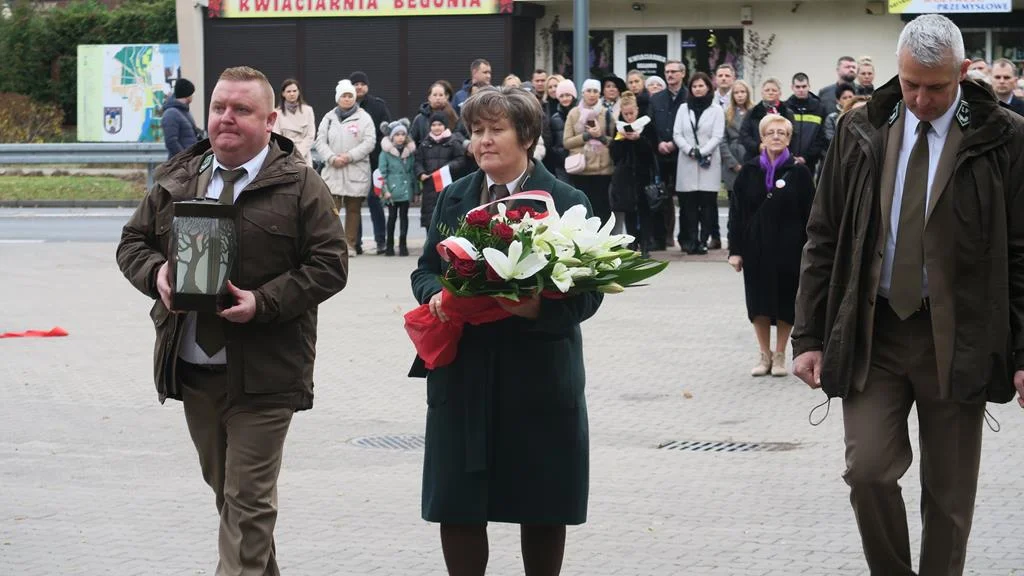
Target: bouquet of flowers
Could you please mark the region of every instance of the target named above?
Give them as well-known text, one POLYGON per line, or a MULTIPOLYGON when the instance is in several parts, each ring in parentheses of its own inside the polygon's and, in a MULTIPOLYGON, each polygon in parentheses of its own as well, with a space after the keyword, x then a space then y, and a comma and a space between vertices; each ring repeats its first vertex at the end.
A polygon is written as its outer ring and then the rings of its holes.
POLYGON ((450 322, 441 322, 431 315, 428 305, 422 305, 405 315, 406 327, 419 355, 430 369, 447 364, 454 360, 464 324, 483 324, 510 317, 511 313, 497 303, 498 297, 514 302, 533 297, 562 298, 585 292, 620 293, 627 287, 635 286, 663 270, 668 263, 644 258, 627 246, 635 240, 631 235, 613 235, 614 215, 602 226, 599 217, 587 217, 585 205, 576 205, 558 215, 551 195, 542 190, 515 194, 471 210, 455 230, 440 230, 448 237, 437 245, 438 255, 450 265, 439 280, 444 289, 441 305, 450 322), (547 212, 538 212, 527 205, 510 209, 504 203, 513 200, 537 200, 545 203, 547 212), (497 203, 497 214, 492 216, 486 209, 497 203))

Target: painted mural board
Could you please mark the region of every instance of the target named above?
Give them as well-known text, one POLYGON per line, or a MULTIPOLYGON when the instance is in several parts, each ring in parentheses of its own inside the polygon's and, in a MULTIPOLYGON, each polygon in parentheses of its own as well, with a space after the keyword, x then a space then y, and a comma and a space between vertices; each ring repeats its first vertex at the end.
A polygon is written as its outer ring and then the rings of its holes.
POLYGON ((173 93, 173 83, 180 75, 180 54, 178 44, 129 44, 125 45, 79 45, 77 53, 77 140, 84 142, 162 142, 160 119, 163 103, 173 93))

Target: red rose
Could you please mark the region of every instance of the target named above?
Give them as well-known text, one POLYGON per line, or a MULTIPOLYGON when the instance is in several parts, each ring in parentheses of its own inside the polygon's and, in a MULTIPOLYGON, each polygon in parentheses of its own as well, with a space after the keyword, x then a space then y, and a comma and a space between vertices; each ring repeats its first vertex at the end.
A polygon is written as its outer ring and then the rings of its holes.
POLYGON ((511 243, 515 236, 514 230, 508 225, 499 221, 491 229, 492 233, 506 243, 511 243))
POLYGON ((467 225, 482 228, 488 228, 489 224, 491 220, 491 216, 484 210, 473 210, 467 215, 466 220, 467 225))
POLYGON ((529 206, 523 206, 518 209, 524 217, 528 215, 532 218, 536 218, 537 211, 529 206))
POLYGON ((508 220, 513 222, 517 222, 521 221, 523 214, 521 210, 517 209, 511 209, 506 211, 505 215, 508 220))
POLYGON ((493 269, 490 264, 486 264, 485 276, 487 281, 494 283, 499 283, 504 282, 504 279, 499 276, 493 269))
POLYGON ((536 213, 531 217, 535 220, 540 220, 545 218, 549 215, 548 214, 545 210, 545 212, 538 212, 536 213))
POLYGON ((458 275, 467 278, 474 277, 477 273, 477 262, 473 260, 466 260, 453 258, 450 263, 458 275))

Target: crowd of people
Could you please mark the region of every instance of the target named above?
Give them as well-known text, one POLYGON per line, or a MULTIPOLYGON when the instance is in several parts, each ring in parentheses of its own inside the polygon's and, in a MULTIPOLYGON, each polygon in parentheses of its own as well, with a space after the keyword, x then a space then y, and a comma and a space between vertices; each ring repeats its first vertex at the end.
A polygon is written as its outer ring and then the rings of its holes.
MULTIPOLYGON (((875 89, 871 59, 840 58, 836 83, 812 94, 806 74, 794 74, 786 100, 779 79, 761 81, 761 102, 729 65, 688 77, 681 61, 667 61, 664 81, 639 74, 587 80, 580 86, 537 69, 528 83, 511 76, 490 88, 491 66, 479 59, 459 92, 443 81, 432 85, 416 118, 392 120, 384 101, 369 95, 368 76, 358 71, 336 84, 336 106, 317 123, 295 80, 285 81, 277 95, 264 74, 247 66, 224 70, 211 95, 208 138, 186 145, 197 130, 186 109, 194 87, 179 82, 164 122, 175 123, 175 146, 187 145, 156 171, 156 182, 125 226, 117 250, 118 267, 135 288, 155 301, 150 313, 157 334, 153 373, 159 398, 183 401, 185 419, 219 515, 218 574, 279 574, 275 536, 278 473, 293 412, 312 408, 318 305, 347 285, 349 246, 359 253, 358 213, 365 199, 370 203, 380 254, 393 254, 396 222, 403 256, 411 201, 424 204, 425 248, 411 277, 412 294, 441 322, 450 321, 439 276, 447 267, 435 247, 471 208, 494 203, 522 190, 545 190, 559 212, 582 205, 591 216, 622 221, 645 252, 668 246, 675 214, 671 194, 679 201, 680 248, 698 254, 721 244, 716 197, 723 186, 729 191, 728 262, 744 275, 747 311, 761 351, 753 376, 786 375, 786 345, 792 335, 794 375, 842 402, 847 483, 871 574, 913 574, 906 510, 898 482, 912 462, 907 417, 914 406, 919 418, 922 471, 920 574, 962 574, 975 503, 986 402, 1024 401, 1024 225, 1012 216, 1024 211, 1024 126, 1013 63, 967 61, 960 30, 942 15, 924 15, 907 24, 897 42, 898 77, 875 89), (175 203, 198 195, 233 209, 244 239, 235 269, 225 275, 227 308, 175 310, 175 256, 181 249, 172 222, 175 203), (383 174, 379 195, 371 190, 374 168, 383 174)), ((498 303, 510 317, 465 328, 454 361, 431 370, 417 357, 408 375, 426 378, 426 424, 421 514, 438 525, 445 564, 450 575, 481 576, 488 566, 488 522, 519 523, 525 574, 558 576, 565 555, 566 527, 587 520, 590 469, 585 360, 580 325, 599 311, 603 294, 593 292, 498 303)))

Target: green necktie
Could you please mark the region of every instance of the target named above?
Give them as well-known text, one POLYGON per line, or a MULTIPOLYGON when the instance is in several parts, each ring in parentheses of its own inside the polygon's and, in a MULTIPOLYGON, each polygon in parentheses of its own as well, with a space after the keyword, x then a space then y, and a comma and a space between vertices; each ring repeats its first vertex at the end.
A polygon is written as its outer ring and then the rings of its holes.
POLYGON ((932 126, 927 122, 921 122, 918 127, 917 139, 911 152, 904 181, 898 232, 897 232, 890 289, 890 306, 901 320, 905 320, 922 307, 924 254, 923 240, 929 169, 929 148, 927 136, 932 126))
MULTIPOLYGON (((506 184, 495 184, 490 187, 490 201, 497 201, 509 196, 510 192, 506 184)), ((497 205, 488 206, 488 212, 492 214, 497 214, 497 205)))
MULTIPOLYGON (((208 357, 212 357, 224 347, 225 337, 223 327, 223 319, 215 314, 198 312, 196 319, 196 342, 208 357)), ((234 204, 235 190, 235 183, 247 173, 244 169, 226 170, 218 168, 219 173, 224 183, 219 200, 221 204, 230 205, 234 204)))

